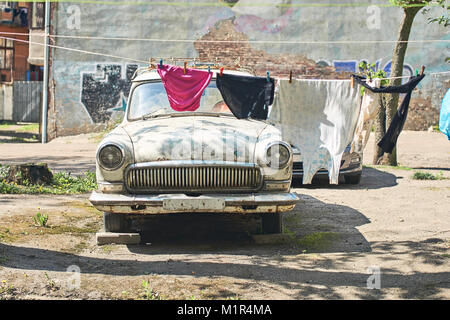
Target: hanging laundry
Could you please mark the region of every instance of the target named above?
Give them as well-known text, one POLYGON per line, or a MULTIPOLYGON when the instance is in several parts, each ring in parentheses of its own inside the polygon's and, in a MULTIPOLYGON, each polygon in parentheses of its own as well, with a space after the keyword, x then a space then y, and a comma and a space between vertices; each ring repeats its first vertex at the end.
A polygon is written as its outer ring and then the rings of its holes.
POLYGON ((450 89, 449 89, 443 98, 440 112, 439 121, 439 130, 447 136, 450 141, 450 89))
MULTIPOLYGON (((361 103, 360 113, 357 121, 357 125, 355 131, 354 138, 351 144, 351 153, 355 150, 359 152, 363 151, 366 145, 369 138, 372 126, 375 118, 378 112, 379 107, 381 104, 381 95, 373 92, 369 90, 364 90, 364 91, 361 103), (365 129, 365 135, 362 134, 365 129)), ((367 84, 373 88, 379 88, 381 84, 381 80, 376 78, 367 82, 367 84)))
POLYGON ((217 76, 216 83, 219 90, 225 102, 236 118, 241 119, 250 118, 262 120, 267 120, 268 108, 273 103, 274 95, 274 79, 270 77, 268 82, 267 78, 261 77, 242 76, 238 75, 222 74, 222 76, 217 76))
POLYGON ((310 184, 315 173, 323 168, 328 170, 330 183, 337 184, 342 156, 348 144, 352 141, 359 115, 361 98, 359 90, 352 88, 349 80, 292 80, 292 84, 287 80, 279 80, 279 86, 276 91, 274 103, 269 116, 269 121, 281 130, 284 140, 297 147, 301 153, 303 164, 303 184, 310 184))
POLYGON ((425 75, 414 76, 406 83, 399 86, 394 86, 374 88, 365 83, 366 78, 356 75, 352 75, 357 82, 358 83, 374 93, 401 93, 406 94, 391 123, 384 137, 378 142, 378 146, 386 153, 391 153, 395 147, 398 137, 402 130, 407 117, 408 110, 411 97, 413 90, 425 76, 425 75))
POLYGON ((186 68, 186 75, 184 72, 185 69, 181 67, 168 65, 158 65, 157 71, 161 78, 169 100, 170 106, 176 111, 194 111, 198 109, 200 105, 200 101, 203 92, 210 82, 213 74, 212 72, 198 70, 186 68))

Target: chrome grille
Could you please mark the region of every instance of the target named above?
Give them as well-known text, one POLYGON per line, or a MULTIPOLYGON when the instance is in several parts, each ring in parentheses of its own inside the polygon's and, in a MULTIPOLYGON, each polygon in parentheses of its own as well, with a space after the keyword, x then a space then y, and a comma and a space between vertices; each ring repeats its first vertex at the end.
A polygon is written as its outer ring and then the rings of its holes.
POLYGON ((138 193, 141 192, 162 191, 189 192, 208 192, 231 191, 255 191, 259 189, 261 185, 261 173, 259 168, 251 166, 246 167, 238 166, 207 166, 193 166, 169 167, 163 166, 132 167, 126 171, 126 184, 129 191, 138 193))

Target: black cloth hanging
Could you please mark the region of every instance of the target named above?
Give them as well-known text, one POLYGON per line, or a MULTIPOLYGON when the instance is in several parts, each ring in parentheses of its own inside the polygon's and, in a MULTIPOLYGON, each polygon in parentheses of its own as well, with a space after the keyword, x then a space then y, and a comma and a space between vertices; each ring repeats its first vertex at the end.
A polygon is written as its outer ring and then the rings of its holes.
POLYGON ((273 103, 274 95, 274 79, 270 77, 268 82, 266 77, 239 76, 241 75, 222 74, 217 76, 216 83, 219 90, 225 102, 233 114, 239 119, 251 118, 261 120, 266 120, 268 115, 268 106, 273 103))
POLYGON ((357 83, 375 93, 401 93, 406 94, 391 123, 386 133, 378 143, 378 145, 385 153, 392 153, 398 138, 402 130, 407 117, 412 91, 425 76, 425 75, 412 76, 408 82, 399 86, 393 86, 374 88, 366 84, 366 78, 356 75, 352 75, 357 83))

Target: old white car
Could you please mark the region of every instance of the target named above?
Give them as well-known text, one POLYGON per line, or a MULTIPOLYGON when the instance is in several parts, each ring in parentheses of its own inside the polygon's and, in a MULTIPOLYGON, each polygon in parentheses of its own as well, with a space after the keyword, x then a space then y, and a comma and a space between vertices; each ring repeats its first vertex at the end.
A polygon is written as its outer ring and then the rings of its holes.
MULTIPOLYGON (((165 89, 156 70, 138 71, 133 80, 123 121, 101 141, 97 150, 96 167, 98 190, 92 193, 90 201, 97 209, 104 212, 104 224, 106 232, 128 232, 131 226, 129 217, 139 215, 197 212, 243 214, 259 214, 261 218, 263 233, 281 233, 281 213, 293 209, 298 200, 296 194, 290 192, 293 154, 290 145, 282 141, 280 131, 264 121, 235 118, 226 106, 213 78, 203 93, 200 106, 195 112, 178 112, 170 108, 165 89)), ((235 71, 235 74, 249 74, 235 71)))

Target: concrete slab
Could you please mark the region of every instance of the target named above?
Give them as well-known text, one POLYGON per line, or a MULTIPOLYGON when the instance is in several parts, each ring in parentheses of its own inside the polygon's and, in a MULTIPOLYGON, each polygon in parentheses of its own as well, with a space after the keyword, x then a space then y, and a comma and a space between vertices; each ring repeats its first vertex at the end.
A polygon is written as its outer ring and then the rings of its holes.
POLYGON ((122 233, 104 232, 100 232, 96 234, 97 245, 114 244, 139 244, 141 240, 140 234, 138 233, 122 233))

